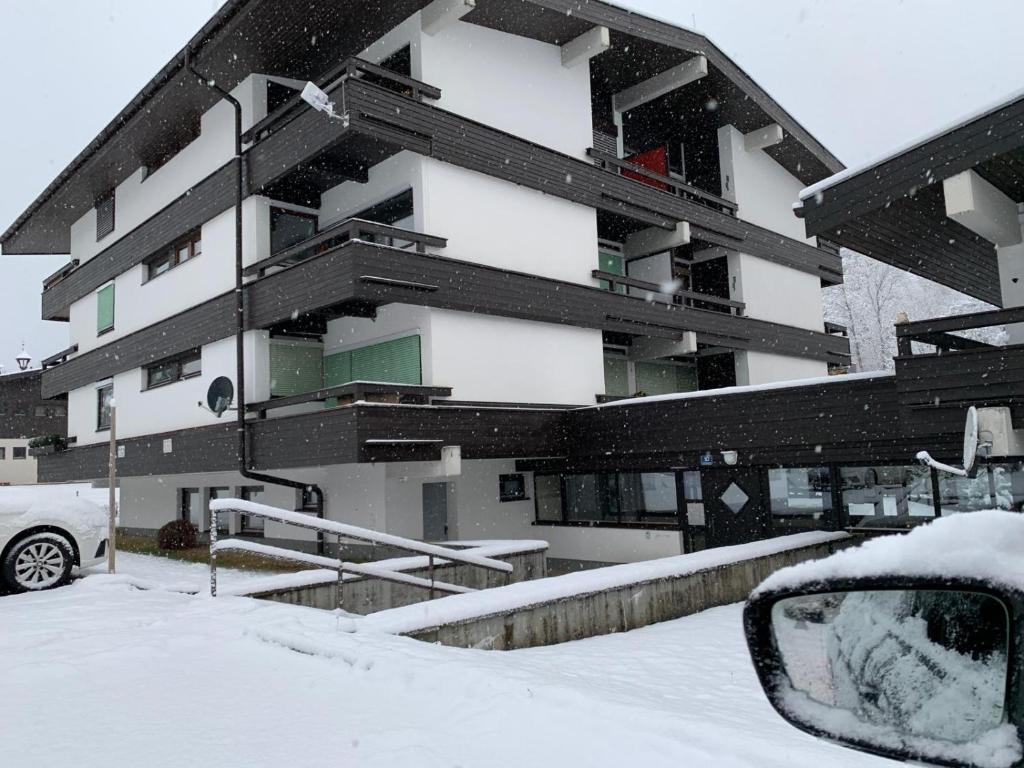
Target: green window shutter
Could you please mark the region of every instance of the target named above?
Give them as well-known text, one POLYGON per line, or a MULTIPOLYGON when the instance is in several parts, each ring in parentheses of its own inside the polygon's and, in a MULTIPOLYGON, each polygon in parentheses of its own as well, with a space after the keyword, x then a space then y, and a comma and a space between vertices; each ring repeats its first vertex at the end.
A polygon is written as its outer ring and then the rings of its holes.
POLYGON ((324 357, 324 378, 323 383, 324 387, 333 387, 353 381, 352 368, 352 351, 347 351, 329 355, 324 357))
POLYGON ((271 343, 269 351, 271 383, 270 390, 272 396, 288 396, 312 392, 321 388, 324 376, 324 360, 322 347, 278 342, 271 343))
POLYGON ((643 392, 648 395, 656 395, 675 393, 676 379, 675 366, 662 364, 642 362, 635 365, 637 391, 643 392))
MULTIPOLYGON (((622 254, 609 251, 599 251, 599 270, 611 273, 621 276, 625 276, 624 260, 622 254)), ((599 280, 599 286, 605 290, 610 290, 611 284, 605 280, 599 280)), ((621 293, 626 293, 626 287, 621 285, 616 287, 616 292, 621 293)))
POLYGON ((115 288, 114 284, 109 284, 97 292, 97 333, 114 328, 114 322, 115 288))
POLYGON ((421 367, 420 336, 413 335, 352 350, 352 380, 410 384, 421 384, 421 367))
POLYGON ((628 364, 625 358, 619 357, 605 356, 604 364, 605 395, 624 396, 629 395, 628 370, 628 364))

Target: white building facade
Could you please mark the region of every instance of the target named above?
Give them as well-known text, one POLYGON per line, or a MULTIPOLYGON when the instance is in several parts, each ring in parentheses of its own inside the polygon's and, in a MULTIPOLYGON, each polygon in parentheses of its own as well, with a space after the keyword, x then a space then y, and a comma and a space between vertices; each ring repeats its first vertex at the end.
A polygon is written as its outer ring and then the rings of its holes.
MULTIPOLYGON (((650 33, 627 32, 627 13, 593 2, 605 22, 550 17, 541 8, 486 14, 463 3, 439 0, 366 26, 363 40, 350 34, 302 54, 294 65, 254 55, 218 78, 241 105, 245 175, 243 186, 244 349, 248 468, 321 488, 320 510, 327 517, 421 539, 545 538, 553 558, 612 563, 675 554, 686 548, 679 517, 700 526, 701 494, 697 464, 640 472, 626 455, 599 472, 545 472, 542 464, 559 458, 569 412, 618 399, 821 377, 845 360, 846 340, 824 332, 820 289, 842 279, 836 252, 806 237, 790 206, 801 188, 839 168, 835 160, 724 56, 697 54, 692 33, 649 21, 650 33), (296 99, 307 78, 326 89, 351 122, 334 121, 296 99), (657 31, 678 37, 672 46, 658 41, 657 31)), ((143 94, 153 114, 165 117, 180 97, 180 124, 170 136, 134 117, 62 179, 69 196, 106 178, 97 167, 123 150, 138 163, 82 213, 43 198, 9 233, 5 252, 26 247, 47 214, 70 224, 48 249, 70 253, 69 268, 44 286, 43 316, 69 322, 71 349, 43 379, 44 395, 67 395, 69 448, 43 474, 55 480, 99 478, 113 401, 122 449, 122 526, 148 531, 182 515, 208 529, 208 499, 237 494, 291 509, 316 506, 300 489, 245 478, 238 472, 232 411, 219 416, 203 406, 213 380, 236 378, 234 108, 196 80, 182 60, 171 82, 154 81, 143 94)), ((225 41, 214 32, 191 44, 191 63, 204 73, 225 41)), ((270 539, 303 538, 293 530, 237 519, 230 527, 270 539)), ((231 8, 237 22, 257 24, 261 2, 231 8)))

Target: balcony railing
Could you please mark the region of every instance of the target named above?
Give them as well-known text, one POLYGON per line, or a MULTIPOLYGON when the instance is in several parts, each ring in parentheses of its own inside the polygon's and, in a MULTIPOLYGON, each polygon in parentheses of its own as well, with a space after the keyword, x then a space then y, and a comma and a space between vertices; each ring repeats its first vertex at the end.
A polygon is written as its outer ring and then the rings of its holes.
POLYGON ((592 270, 592 277, 608 282, 612 291, 618 286, 622 286, 669 297, 671 303, 691 308, 715 311, 741 316, 745 308, 745 303, 704 294, 681 290, 670 290, 658 284, 599 270, 592 270))
POLYGON ((290 266, 351 240, 361 240, 393 246, 399 243, 405 243, 411 245, 417 253, 426 253, 427 247, 444 248, 448 244, 446 239, 375 222, 352 218, 330 226, 311 237, 281 250, 267 258, 244 269, 244 276, 263 276, 269 268, 290 266))
POLYGON ((246 408, 248 412, 257 414, 259 418, 266 418, 267 411, 292 406, 335 399, 337 406, 350 405, 356 402, 372 402, 396 404, 430 404, 432 398, 446 398, 451 396, 452 388, 418 385, 394 384, 383 382, 356 381, 291 396, 277 397, 247 404, 246 408))
POLYGON ((593 148, 588 148, 587 153, 602 169, 621 175, 638 176, 650 181, 633 180, 640 183, 659 187, 672 194, 735 216, 737 209, 736 203, 686 183, 674 177, 660 174, 642 166, 630 162, 593 148))
POLYGON ((77 269, 80 263, 79 259, 73 259, 43 280, 43 286, 44 290, 48 290, 56 285, 77 269))
MULTIPOLYGON (((360 78, 418 100, 425 98, 437 100, 441 95, 440 89, 420 81, 352 56, 316 79, 315 83, 325 91, 330 91, 340 80, 360 78)), ((246 131, 242 136, 244 142, 257 142, 287 122, 301 110, 304 104, 300 95, 297 91, 294 96, 246 131)))
POLYGON ((914 355, 913 343, 917 342, 934 347, 938 353, 954 351, 990 349, 998 347, 999 345, 956 334, 967 331, 1005 326, 1024 322, 1024 307, 990 311, 911 322, 896 323, 896 332, 898 353, 902 357, 914 355))

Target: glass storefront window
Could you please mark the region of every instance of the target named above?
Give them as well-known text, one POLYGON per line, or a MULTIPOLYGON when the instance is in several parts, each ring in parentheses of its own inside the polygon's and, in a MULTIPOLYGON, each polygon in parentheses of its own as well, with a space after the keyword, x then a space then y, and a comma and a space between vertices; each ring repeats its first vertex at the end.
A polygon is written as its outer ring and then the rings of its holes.
POLYGON ((818 529, 824 527, 827 515, 832 510, 831 484, 829 469, 822 467, 807 468, 777 468, 768 470, 770 504, 773 531, 777 533, 818 529))
POLYGON ((565 475, 544 475, 535 477, 535 491, 537 499, 537 521, 542 522, 619 523, 675 526, 679 523, 674 472, 654 472, 628 473, 596 473, 565 475))
POLYGON ((842 501, 850 526, 867 527, 907 527, 935 517, 930 468, 919 465, 899 465, 895 466, 872 466, 844 467, 840 469, 842 501))
POLYGON ((561 479, 559 475, 534 475, 537 520, 541 522, 556 522, 562 520, 561 479))
POLYGON ((963 478, 939 472, 940 504, 943 515, 994 508, 1016 511, 1024 511, 1024 464, 1019 462, 1000 464, 990 464, 982 465, 974 478, 963 478))

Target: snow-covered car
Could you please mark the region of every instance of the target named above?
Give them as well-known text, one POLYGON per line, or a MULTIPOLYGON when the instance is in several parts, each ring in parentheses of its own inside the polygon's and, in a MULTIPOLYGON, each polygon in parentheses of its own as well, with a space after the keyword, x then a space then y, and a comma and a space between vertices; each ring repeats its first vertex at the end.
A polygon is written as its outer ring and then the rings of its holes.
POLYGON ((1024 650, 1018 640, 1024 629, 1024 514, 989 510, 941 518, 904 535, 879 538, 818 561, 800 564, 775 573, 753 592, 743 614, 750 654, 764 691, 779 714, 801 730, 862 750, 894 758, 940 765, 1004 768, 1024 765, 1024 702, 1020 683, 1024 669, 1024 650))
POLYGON ((75 566, 82 568, 99 563, 106 555, 108 524, 106 509, 87 497, 78 486, 40 486, 0 487, 0 585, 11 592, 38 591, 68 584, 75 566))

